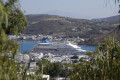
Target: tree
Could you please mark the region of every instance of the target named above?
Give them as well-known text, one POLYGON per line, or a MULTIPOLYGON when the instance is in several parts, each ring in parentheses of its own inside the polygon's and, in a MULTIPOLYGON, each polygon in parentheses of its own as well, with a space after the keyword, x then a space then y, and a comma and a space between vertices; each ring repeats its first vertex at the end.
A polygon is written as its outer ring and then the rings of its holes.
MULTIPOLYGON (((7 39, 8 35, 13 34, 20 34, 24 29, 27 24, 26 18, 25 18, 23 13, 21 11, 16 5, 16 4, 18 0, 7 0, 6 2, 2 0, 0 0, 0 15, 1 13, 0 18, 0 46, 2 47, 0 51, 2 52, 0 53, 5 53, 9 51, 10 51, 13 46, 11 46, 10 42, 10 40, 7 39), (11 47, 10 49, 8 48, 11 47), (5 50, 8 49, 10 50, 5 50)), ((12 41, 11 42, 14 42, 11 44, 15 44, 14 46, 16 45, 17 46, 16 42, 12 41)), ((16 47, 16 49, 14 53, 16 52, 18 47, 16 47)))
POLYGON ((27 80, 40 79, 40 76, 35 76, 37 75, 33 76, 33 75, 28 76, 26 75, 26 70, 21 67, 18 63, 16 63, 14 58, 18 50, 19 46, 16 42, 12 40, 8 40, 8 38, 7 37, 12 34, 18 35, 19 34, 24 30, 27 24, 26 18, 25 17, 21 10, 20 11, 18 4, 17 6, 18 0, 0 0, 0 80, 27 80), (11 53, 12 55, 13 56, 8 56, 8 53, 11 53), (23 74, 24 72, 25 74, 23 74))
MULTIPOLYGON (((63 71, 64 69, 62 67, 60 63, 50 63, 49 61, 45 60, 39 61, 37 64, 39 66, 39 70, 37 70, 42 73, 43 72, 43 74, 47 74, 50 75, 51 77, 56 77, 62 75, 63 75, 62 72, 65 72, 63 71), (43 69, 42 69, 42 66, 43 66, 43 69), (43 70, 43 71, 42 70, 43 70)), ((40 73, 38 73, 39 75, 40 73)))
POLYGON ((105 39, 105 43, 104 44, 99 46, 96 51, 92 54, 91 53, 92 58, 91 61, 87 62, 81 63, 73 67, 73 74, 71 76, 71 80, 119 80, 120 76, 119 77, 120 67, 120 43, 115 40, 114 38, 109 38, 111 39, 105 39))
POLYGON ((78 56, 77 55, 73 55, 75 56, 71 57, 71 59, 78 59, 78 56))

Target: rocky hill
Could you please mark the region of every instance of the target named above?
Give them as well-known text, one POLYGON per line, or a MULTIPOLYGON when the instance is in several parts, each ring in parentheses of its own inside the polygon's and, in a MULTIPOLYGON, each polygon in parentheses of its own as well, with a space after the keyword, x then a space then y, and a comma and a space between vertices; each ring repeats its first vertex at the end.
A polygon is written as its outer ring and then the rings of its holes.
MULTIPOLYGON (((71 37, 69 38, 74 37, 78 37, 78 36, 82 38, 90 39, 94 39, 101 40, 98 38, 104 35, 108 34, 115 29, 118 24, 119 21, 118 20, 114 21, 113 19, 115 18, 110 19, 112 18, 110 17, 111 18, 101 19, 102 20, 98 19, 93 20, 77 19, 65 17, 62 17, 54 15, 50 15, 44 14, 42 15, 26 15, 26 17, 29 23, 25 31, 24 30, 24 34, 32 35, 33 34, 45 34, 49 35, 65 37, 66 38, 71 37), (112 19, 113 21, 111 22, 112 19)), ((115 19, 118 17, 114 16, 116 17, 115 19)))
POLYGON ((95 21, 100 22, 105 22, 113 24, 117 23, 116 24, 120 23, 120 15, 116 15, 118 16, 113 16, 105 18, 96 19, 92 19, 95 21))

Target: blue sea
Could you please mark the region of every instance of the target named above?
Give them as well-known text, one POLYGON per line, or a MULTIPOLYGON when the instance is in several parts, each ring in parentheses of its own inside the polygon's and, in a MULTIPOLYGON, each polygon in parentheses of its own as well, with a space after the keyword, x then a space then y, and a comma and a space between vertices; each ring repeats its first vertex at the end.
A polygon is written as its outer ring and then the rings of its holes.
MULTIPOLYGON (((32 41, 22 41, 24 42, 21 41, 19 42, 20 46, 20 51, 18 52, 24 53, 25 51, 29 52, 29 50, 33 48, 33 47, 39 43, 32 41)), ((95 51, 97 46, 92 46, 82 45, 78 45, 82 48, 81 49, 88 51, 95 51)))
POLYGON ((37 42, 31 41, 22 41, 24 42, 20 41, 19 43, 20 45, 20 51, 19 52, 23 53, 27 51, 28 53, 30 49, 32 49, 36 44, 37 46, 37 42))

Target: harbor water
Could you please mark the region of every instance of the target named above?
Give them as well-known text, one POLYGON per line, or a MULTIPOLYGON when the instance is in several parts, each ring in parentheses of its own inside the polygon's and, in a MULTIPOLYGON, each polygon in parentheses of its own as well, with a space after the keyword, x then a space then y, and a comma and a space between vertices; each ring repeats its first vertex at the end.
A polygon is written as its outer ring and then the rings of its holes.
MULTIPOLYGON (((23 53, 27 51, 28 53, 29 51, 29 50, 33 48, 33 47, 39 43, 32 41, 21 41, 19 42, 20 46, 20 51, 19 52, 23 53)), ((95 51, 97 46, 90 46, 84 45, 80 45, 78 46, 82 48, 81 49, 88 51, 95 51)))

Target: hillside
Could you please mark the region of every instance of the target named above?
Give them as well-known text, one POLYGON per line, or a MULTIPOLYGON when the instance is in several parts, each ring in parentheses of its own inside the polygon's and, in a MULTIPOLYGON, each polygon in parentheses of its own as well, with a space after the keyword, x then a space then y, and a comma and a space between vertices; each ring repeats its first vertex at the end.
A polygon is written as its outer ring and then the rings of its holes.
POLYGON ((100 22, 105 22, 115 24, 116 22, 116 24, 120 23, 120 15, 116 15, 118 16, 113 16, 105 18, 96 19, 92 19, 95 21, 100 22))
MULTIPOLYGON (((113 30, 115 29, 118 24, 118 22, 117 21, 113 22, 109 23, 111 22, 105 22, 104 20, 106 20, 106 19, 101 19, 102 21, 96 20, 92 20, 78 19, 63 17, 52 15, 42 14, 44 15, 26 15, 26 17, 29 22, 29 23, 25 31, 24 30, 24 34, 30 35, 35 34, 44 34, 56 36, 59 36, 67 38, 68 37, 78 37, 78 36, 82 38, 91 39, 96 39, 100 40, 99 37, 100 36, 104 36, 102 35, 108 34, 113 30)), ((107 19, 109 21, 109 18, 107 19)))

